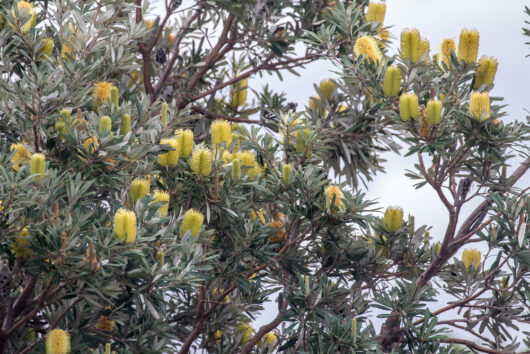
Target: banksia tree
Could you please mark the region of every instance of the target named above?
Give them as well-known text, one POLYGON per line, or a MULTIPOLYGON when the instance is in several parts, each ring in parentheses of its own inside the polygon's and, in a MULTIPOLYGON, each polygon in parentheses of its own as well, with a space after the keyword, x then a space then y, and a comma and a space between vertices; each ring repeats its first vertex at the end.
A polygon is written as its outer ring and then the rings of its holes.
POLYGON ((379 352, 457 353, 463 345, 476 352, 515 352, 528 343, 529 223, 528 189, 518 188, 528 168, 529 124, 504 118, 504 106, 492 86, 498 62, 481 56, 477 32, 463 31, 457 48, 452 40, 443 41, 437 60, 428 58, 440 47, 414 29, 395 34, 390 24, 383 24, 389 2, 349 1, 168 1, 158 18, 143 1, 60 1, 2 2, 0 36, 0 237, 0 353, 184 353, 204 351, 210 353, 332 353, 379 352), (385 172, 385 158, 400 151, 416 161, 407 174, 416 188, 432 189, 442 210, 438 215, 444 230, 440 234, 398 207, 386 209, 366 186, 385 172), (306 98, 297 103, 284 85, 261 86, 260 77, 270 72, 283 79, 293 71, 310 82, 297 88, 306 98), (306 65, 318 60, 336 64, 334 73, 306 71, 306 65), (462 338, 453 328, 464 329, 470 338, 462 338), (399 52, 389 44, 398 36, 399 52), (274 314, 264 324, 263 312, 274 314))

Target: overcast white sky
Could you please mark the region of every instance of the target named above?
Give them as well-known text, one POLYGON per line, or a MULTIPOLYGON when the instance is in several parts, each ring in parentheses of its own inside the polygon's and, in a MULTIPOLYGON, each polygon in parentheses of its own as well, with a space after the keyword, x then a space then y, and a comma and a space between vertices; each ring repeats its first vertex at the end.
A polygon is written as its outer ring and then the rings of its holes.
MULTIPOLYGON (((388 0, 385 26, 395 26, 390 30, 394 38, 392 53, 396 53, 399 44, 398 37, 404 27, 417 27, 423 36, 431 42, 431 55, 439 51, 440 42, 446 38, 453 38, 457 44, 461 28, 477 28, 480 33, 480 44, 479 55, 494 56, 500 61, 492 96, 505 97, 506 111, 510 115, 503 120, 525 120, 526 114, 525 109, 530 109, 528 83, 530 83, 530 58, 524 58, 530 52, 530 48, 523 43, 530 38, 521 35, 525 20, 530 20, 524 13, 525 1, 519 0, 500 1, 492 0, 388 0)), ((412 181, 403 175, 406 169, 413 169, 414 157, 405 158, 392 154, 387 154, 386 174, 378 175, 368 187, 367 194, 368 199, 378 199, 382 208, 391 205, 401 205, 406 213, 416 215, 416 225, 426 224, 433 227, 431 234, 435 240, 442 240, 447 220, 447 213, 435 193, 426 187, 415 191, 412 181)), ((268 84, 276 89, 280 87, 286 94, 287 100, 297 102, 302 109, 307 103, 308 97, 314 94, 313 84, 333 75, 329 72, 335 68, 326 63, 315 63, 308 66, 301 76, 284 75, 284 81, 280 83, 276 77, 254 78, 248 84, 255 88, 268 84)), ((266 323, 276 316, 276 305, 272 303, 266 312, 257 324, 266 323)), ((530 186, 530 173, 520 181, 519 186, 530 186)), ((157 6, 155 12, 162 12, 161 6, 157 6)), ((154 4, 159 5, 162 0, 156 0, 154 4)), ((186 0, 183 6, 191 2, 186 0)))

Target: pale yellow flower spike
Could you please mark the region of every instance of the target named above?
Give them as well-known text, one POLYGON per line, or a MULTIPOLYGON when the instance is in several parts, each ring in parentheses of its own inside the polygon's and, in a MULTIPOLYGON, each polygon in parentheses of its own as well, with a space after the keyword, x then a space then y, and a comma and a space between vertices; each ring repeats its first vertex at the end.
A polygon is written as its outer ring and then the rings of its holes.
POLYGON ((176 137, 178 141, 179 151, 179 157, 186 157, 190 155, 192 153, 194 144, 194 136, 193 132, 189 129, 179 129, 175 131, 175 137, 176 137))
POLYGON ((379 27, 378 27, 380 30, 383 24, 386 12, 386 4, 383 2, 370 2, 368 6, 367 12, 366 15, 366 21, 369 22, 373 21, 379 23, 379 27))
POLYGON ((461 32, 459 42, 457 56, 459 60, 462 60, 466 63, 476 62, 477 61, 479 46, 479 33, 477 30, 473 30, 463 29, 461 32))
POLYGON ((70 338, 69 334, 65 331, 61 329, 56 328, 49 332, 46 337, 46 354, 66 354, 70 353, 71 347, 70 338))
POLYGON ((493 84, 497 70, 498 66, 498 61, 494 57, 490 57, 482 56, 478 62, 478 67, 476 68, 474 85, 474 89, 478 89, 483 85, 488 86, 493 84))
POLYGON ((440 59, 440 63, 441 65, 442 60, 449 69, 449 65, 450 67, 451 51, 452 51, 456 53, 456 46, 454 40, 450 39, 445 39, 442 41, 441 48, 441 54, 439 58, 440 59))
POLYGON ((229 146, 232 141, 232 130, 229 122, 225 120, 221 119, 216 119, 211 125, 211 131, 212 149, 218 149, 221 144, 224 143, 226 148, 229 146))
MULTIPOLYGON (((30 2, 24 1, 19 1, 17 4, 17 9, 20 17, 28 18, 26 17, 29 16, 31 17, 22 25, 22 32, 25 33, 29 32, 30 29, 36 25, 37 14, 33 6, 30 2)), ((16 16, 14 8, 12 8, 11 11, 12 16, 19 20, 16 16)))
POLYGON ((361 55, 369 60, 374 61, 376 64, 382 58, 382 54, 380 49, 376 41, 373 37, 369 36, 362 36, 357 39, 354 46, 353 50, 354 54, 357 58, 361 55))
POLYGON ((335 85, 333 81, 329 79, 327 80, 322 80, 320 83, 319 88, 322 93, 327 100, 329 101, 331 97, 331 96, 335 89, 335 85))
POLYGON ((191 163, 190 163, 192 171, 196 174, 202 176, 206 176, 210 175, 211 171, 212 154, 210 150, 206 148, 198 148, 193 151, 191 158, 191 163))
POLYGON ((15 171, 18 171, 19 168, 22 163, 29 163, 31 159, 31 155, 27 148, 21 143, 14 143, 16 144, 11 144, 10 149, 10 151, 15 151, 15 152, 11 160, 12 166, 15 171))
POLYGON ((161 166, 166 167, 175 167, 178 165, 179 151, 179 146, 177 138, 165 138, 160 140, 160 145, 168 145, 175 150, 172 150, 158 155, 158 161, 161 166))
POLYGON ((186 211, 182 220, 181 227, 180 226, 181 235, 184 236, 189 229, 192 237, 198 237, 200 233, 203 224, 204 218, 203 213, 193 209, 191 209, 186 211))
POLYGON ((111 93, 112 83, 104 81, 99 81, 94 84, 93 91, 93 95, 96 99, 97 97, 101 103, 105 103, 110 97, 111 93))
POLYGON ((152 203, 161 202, 164 204, 162 206, 158 208, 158 211, 161 216, 167 216, 168 212, 170 196, 167 192, 159 190, 156 190, 153 194, 153 199, 154 199, 152 203))
POLYGON ((386 231, 390 233, 394 233, 402 227, 403 223, 403 210, 398 207, 388 207, 385 211, 383 219, 383 227, 386 231))
POLYGON ((402 75, 400 69, 396 66, 388 66, 385 72, 383 86, 383 91, 386 96, 397 96, 399 93, 401 87, 400 87, 402 79, 402 75))
POLYGON ((464 250, 462 254, 462 262, 463 262, 466 269, 467 270, 472 264, 474 268, 474 270, 478 269, 481 263, 481 254, 479 250, 473 248, 469 248, 465 250, 464 250))
POLYGON ((122 239, 126 237, 126 242, 130 243, 135 241, 137 228, 136 223, 136 216, 134 212, 121 207, 116 213, 114 217, 114 231, 115 235, 118 239, 122 239))
POLYGON ((337 207, 340 211, 343 211, 345 207, 344 204, 343 200, 344 196, 340 188, 340 187, 334 185, 330 185, 325 188, 326 206, 326 208, 330 208, 332 204, 331 204, 333 201, 333 206, 337 207))
POLYGON ((488 92, 481 93, 477 92, 473 92, 470 97, 469 109, 469 113, 476 121, 485 120, 490 117, 490 100, 488 92))
POLYGON ((404 29, 401 34, 401 40, 400 44, 401 52, 401 57, 404 59, 408 59, 414 63, 420 60, 421 54, 421 39, 420 32, 416 29, 404 29))

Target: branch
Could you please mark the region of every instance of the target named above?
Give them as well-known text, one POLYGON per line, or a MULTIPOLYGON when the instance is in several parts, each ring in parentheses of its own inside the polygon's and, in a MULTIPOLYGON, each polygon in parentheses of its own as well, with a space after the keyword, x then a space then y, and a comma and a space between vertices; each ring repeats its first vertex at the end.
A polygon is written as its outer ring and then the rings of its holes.
POLYGON ((467 340, 461 339, 447 338, 449 339, 441 339, 440 342, 454 344, 461 344, 466 346, 471 349, 477 350, 485 353, 502 354, 506 353, 492 349, 482 347, 478 345, 473 342, 467 340))
POLYGON ((224 119, 228 121, 244 123, 263 125, 264 124, 260 121, 256 120, 250 120, 242 118, 235 117, 224 115, 219 114, 209 111, 197 106, 193 106, 192 109, 193 110, 207 117, 207 118, 216 119, 224 119))

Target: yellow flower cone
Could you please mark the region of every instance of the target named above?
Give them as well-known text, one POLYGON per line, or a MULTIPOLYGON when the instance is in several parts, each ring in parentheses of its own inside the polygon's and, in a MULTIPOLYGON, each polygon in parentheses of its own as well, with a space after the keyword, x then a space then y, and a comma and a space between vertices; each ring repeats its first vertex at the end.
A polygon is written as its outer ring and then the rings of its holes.
POLYGON ((126 242, 130 243, 135 241, 137 228, 136 223, 136 216, 134 212, 121 207, 116 213, 114 217, 114 230, 115 236, 119 239, 124 239, 126 236, 126 242))
POLYGON ((473 92, 470 97, 469 110, 469 114, 477 121, 489 119, 490 115, 490 100, 488 92, 481 93, 477 92, 473 92))
POLYGON ((476 62, 477 61, 479 45, 479 33, 477 30, 473 30, 463 29, 461 32, 459 41, 458 48, 457 56, 459 60, 462 60, 466 63, 476 62))
POLYGON ((183 237, 189 230, 192 237, 198 237, 201 230, 203 224, 204 218, 203 214, 196 210, 192 209, 186 211, 182 220, 180 231, 183 237))
POLYGON ((48 333, 46 337, 46 354, 66 354, 70 353, 71 347, 70 338, 69 334, 65 331, 61 329, 54 329, 48 333))
POLYGON ((206 148, 198 148, 193 151, 191 158, 191 163, 190 163, 192 171, 196 174, 202 176, 209 176, 211 172, 212 154, 210 150, 206 148))
POLYGON ((404 29, 401 34, 401 43, 400 41, 401 57, 404 59, 409 59, 413 63, 418 62, 421 56, 421 39, 420 32, 416 29, 404 29))

